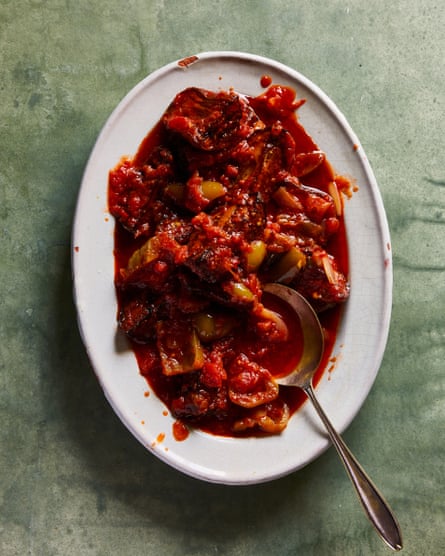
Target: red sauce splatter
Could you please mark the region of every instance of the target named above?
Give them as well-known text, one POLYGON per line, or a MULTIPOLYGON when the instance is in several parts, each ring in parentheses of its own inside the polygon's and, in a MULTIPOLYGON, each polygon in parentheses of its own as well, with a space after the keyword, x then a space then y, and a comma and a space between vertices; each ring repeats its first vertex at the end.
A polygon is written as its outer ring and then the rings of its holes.
POLYGON ((263 88, 266 88, 271 85, 272 81, 272 78, 268 75, 263 75, 260 80, 260 83, 263 88))
POLYGON ((185 424, 181 421, 180 420, 176 420, 172 425, 173 435, 176 441, 182 441, 186 440, 189 435, 189 430, 185 424))
POLYGON ((177 65, 180 67, 187 67, 194 63, 199 59, 198 56, 194 55, 195 56, 191 56, 181 59, 183 60, 178 61, 177 65))
POLYGON ((74 249, 75 252, 79 252, 79 246, 75 246, 74 249))
POLYGON ((158 443, 162 443, 164 441, 165 437, 165 433, 159 433, 156 439, 157 444, 158 443))

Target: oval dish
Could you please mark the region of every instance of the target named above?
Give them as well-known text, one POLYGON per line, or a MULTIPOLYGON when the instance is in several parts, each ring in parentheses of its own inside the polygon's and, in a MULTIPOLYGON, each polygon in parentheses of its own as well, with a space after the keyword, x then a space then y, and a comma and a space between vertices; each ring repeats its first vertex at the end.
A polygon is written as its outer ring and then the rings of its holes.
POLYGON ((392 268, 389 232, 384 209, 376 181, 361 145, 342 114, 325 93, 298 72, 278 62, 251 54, 232 52, 209 52, 181 61, 174 62, 154 72, 133 88, 112 113, 99 136, 87 164, 78 198, 73 231, 72 258, 75 297, 81 334, 95 372, 106 396, 116 413, 128 429, 147 449, 169 465, 198 479, 225 484, 253 484, 274 479, 301 468, 320 455, 329 445, 314 411, 307 403, 293 416, 286 430, 278 436, 242 439, 219 437, 194 429, 184 442, 174 440, 172 429, 173 419, 139 373, 135 357, 117 331, 113 245, 114 221, 107 209, 108 173, 123 155, 134 155, 144 137, 156 123, 176 93, 191 85, 214 90, 234 88, 238 92, 254 96, 264 91, 260 83, 262 75, 270 75, 273 83, 291 86, 306 102, 298 111, 300 121, 328 158, 338 173, 353 176, 359 188, 345 204, 345 216, 349 247, 351 294, 345 307, 333 354, 336 358, 335 369, 325 372, 317 387, 317 396, 336 428, 342 432, 356 415, 370 391, 380 366, 388 335, 392 292, 392 268))

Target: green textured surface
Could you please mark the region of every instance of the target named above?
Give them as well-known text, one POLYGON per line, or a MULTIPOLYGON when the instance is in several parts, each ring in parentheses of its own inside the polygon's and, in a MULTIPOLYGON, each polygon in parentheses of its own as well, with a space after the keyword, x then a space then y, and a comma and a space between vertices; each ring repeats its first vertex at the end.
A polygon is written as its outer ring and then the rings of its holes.
POLYGON ((111 410, 95 380, 78 333, 71 292, 70 237, 74 207, 82 173, 96 137, 114 106, 140 79, 167 62, 204 50, 242 50, 270 57, 290 65, 318 84, 342 109, 363 144, 379 182, 391 228, 395 285, 390 337, 380 373, 366 403, 344 437, 394 507, 404 532, 405 553, 413 556, 445 554, 444 438, 445 294, 444 7, 441 1, 425 0, 240 1, 144 0, 94 2, 83 0, 0 0, 0 366, 0 554, 5 555, 240 555, 382 555, 389 552, 368 524, 332 449, 302 471, 269 484, 245 487, 226 487, 202 483, 182 475, 157 460, 132 438, 111 410))

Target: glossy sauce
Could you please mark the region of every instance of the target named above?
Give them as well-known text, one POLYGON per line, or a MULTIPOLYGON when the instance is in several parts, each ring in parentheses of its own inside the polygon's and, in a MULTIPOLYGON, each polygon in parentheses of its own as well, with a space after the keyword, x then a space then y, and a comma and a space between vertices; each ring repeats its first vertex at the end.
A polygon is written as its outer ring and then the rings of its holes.
MULTIPOLYGON (((296 143, 297 152, 307 152, 319 148, 298 121, 294 111, 305 101, 295 101, 295 91, 287 87, 271 86, 259 97, 249 99, 250 104, 265 123, 275 122, 278 113, 282 126, 289 131, 296 143)), ((288 307, 275 297, 265 294, 262 301, 266 307, 280 314, 290 330, 289 340, 274 345, 259 362, 274 375, 285 374, 293 369, 302 355, 301 328, 288 307)), ((135 354, 141 374, 145 377, 159 398, 170 408, 171 401, 170 378, 153 371, 153 360, 154 344, 149 342, 145 344, 132 341, 132 348, 135 354)), ((325 350, 323 359, 314 378, 314 387, 318 382, 328 365, 332 352, 343 306, 339 305, 318 315, 325 333, 325 350)), ((120 226, 115 227, 115 266, 117 276, 121 268, 125 267, 131 254, 146 238, 135 240, 132 235, 120 226)), ((232 425, 243 413, 235 406, 224 421, 210 417, 199 422, 198 427, 213 434, 233 436, 232 425)), ((348 275, 348 259, 345 228, 343 217, 339 216, 340 228, 327 248, 337 259, 344 274, 348 275)), ((318 168, 305 177, 305 185, 313 185, 327 193, 329 184, 335 177, 334 171, 326 159, 318 168)), ((159 122, 142 142, 134 159, 136 165, 142 163, 156 146, 162 144, 164 135, 163 128, 159 122)), ((305 400, 305 396, 298 388, 280 387, 280 399, 288 404, 291 414, 295 412, 305 400)), ((238 336, 231 348, 236 352, 260 351, 262 346, 258 344, 258 339, 250 335, 243 335, 238 332, 238 336)), ((188 437, 188 427, 180 420, 176 420, 173 425, 173 437, 180 442, 188 437)), ((237 436, 263 436, 258 430, 249 430, 237 436)), ((270 78, 264 75, 261 80, 262 87, 270 86, 270 78)))

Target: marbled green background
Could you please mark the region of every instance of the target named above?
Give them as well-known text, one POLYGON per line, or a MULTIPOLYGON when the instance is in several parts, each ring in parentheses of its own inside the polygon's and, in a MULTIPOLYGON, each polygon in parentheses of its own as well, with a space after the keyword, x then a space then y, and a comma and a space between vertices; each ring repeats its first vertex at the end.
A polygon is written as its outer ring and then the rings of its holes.
POLYGON ((78 333, 71 291, 70 234, 76 197, 87 158, 100 129, 117 103, 141 78, 166 63, 203 50, 242 50, 274 58, 299 70, 328 93, 341 108, 361 140, 378 178, 391 227, 395 285, 391 332, 382 367, 371 394, 344 437, 390 501, 401 522, 407 555, 444 555, 444 417, 445 305, 444 4, 438 0, 301 0, 124 0, 0 0, 0 309, 0 493, 1 497, 0 552, 3 556, 130 555, 382 555, 389 552, 368 524, 332 449, 304 470, 272 483, 244 488, 211 485, 183 476, 154 458, 130 436, 111 410, 93 376, 78 333))

